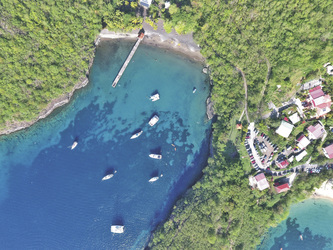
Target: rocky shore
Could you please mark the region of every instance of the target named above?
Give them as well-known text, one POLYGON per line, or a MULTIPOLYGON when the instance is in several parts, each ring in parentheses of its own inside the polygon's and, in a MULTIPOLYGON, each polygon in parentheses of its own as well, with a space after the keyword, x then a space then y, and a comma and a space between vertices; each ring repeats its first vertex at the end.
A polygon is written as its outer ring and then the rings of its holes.
MULTIPOLYGON (((148 45, 157 47, 187 56, 190 60, 198 61, 204 63, 205 59, 200 53, 200 47, 194 42, 192 33, 184 35, 177 34, 174 30, 170 33, 166 33, 163 27, 163 22, 161 19, 157 24, 157 29, 155 30, 149 25, 143 22, 143 28, 145 31, 145 37, 142 43, 148 45)), ((40 112, 37 118, 32 121, 26 122, 22 122, 8 123, 4 129, 0 130, 0 135, 9 134, 29 127, 38 121, 45 118, 57 108, 68 103, 76 90, 85 87, 89 82, 88 78, 90 69, 93 63, 93 59, 89 63, 89 68, 85 76, 82 77, 69 93, 67 93, 60 97, 51 101, 47 106, 47 107, 40 112)), ((101 40, 106 39, 136 39, 138 35, 139 30, 134 30, 131 32, 114 32, 103 29, 95 41, 96 47, 101 40)), ((210 120, 213 116, 212 105, 209 98, 207 101, 207 116, 210 120)))

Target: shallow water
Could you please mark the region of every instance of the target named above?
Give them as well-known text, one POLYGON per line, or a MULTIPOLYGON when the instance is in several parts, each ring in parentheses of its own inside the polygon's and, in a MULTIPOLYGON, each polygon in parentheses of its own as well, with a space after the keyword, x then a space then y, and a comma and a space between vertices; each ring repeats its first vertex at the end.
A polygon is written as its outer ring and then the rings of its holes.
POLYGON ((321 199, 310 199, 292 206, 290 212, 289 217, 275 228, 271 228, 269 232, 258 249, 266 250, 267 249, 279 249, 288 250, 286 249, 298 250, 313 249, 311 250, 333 249, 333 203, 331 200, 321 199), (299 239, 302 234, 303 240, 299 239))
POLYGON ((144 248, 152 229, 168 215, 176 198, 200 176, 202 168, 208 158, 208 141, 210 125, 205 116, 205 101, 209 93, 209 85, 205 83, 206 77, 201 71, 202 66, 179 56, 157 49, 141 45, 116 88, 111 87, 112 82, 133 44, 128 42, 116 43, 102 42, 98 50, 91 74, 89 85, 76 93, 70 104, 57 110, 48 118, 34 125, 30 129, 0 138, 0 240, 2 249, 106 249, 115 249, 144 248), (125 234, 115 235, 109 232, 111 224, 124 224, 125 234), (153 128, 148 125, 149 118, 155 113, 161 118, 153 128), (149 97, 156 89, 160 94, 161 99, 155 102, 149 101, 149 97), (135 140, 129 140, 130 136, 138 129, 143 129, 143 134, 135 140), (149 153, 162 153, 162 160, 155 160, 148 157, 149 153), (118 171, 112 179, 101 182, 103 175, 118 171), (150 178, 163 173, 163 177, 154 183, 147 183, 150 178), (78 138, 78 146, 72 151, 68 148, 78 138), (193 86, 197 88, 196 94, 192 93, 193 86))

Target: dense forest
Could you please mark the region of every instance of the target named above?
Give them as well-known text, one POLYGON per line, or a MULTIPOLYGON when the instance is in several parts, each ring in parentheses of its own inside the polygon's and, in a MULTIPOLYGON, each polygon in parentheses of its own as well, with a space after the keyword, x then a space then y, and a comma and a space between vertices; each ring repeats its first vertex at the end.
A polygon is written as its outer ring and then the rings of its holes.
MULTIPOLYGON (((241 159, 238 151, 244 135, 239 134, 232 140, 229 133, 235 124, 231 122, 240 115, 244 106, 244 92, 242 72, 248 85, 248 103, 251 122, 258 118, 265 111, 268 100, 277 104, 292 96, 302 80, 321 75, 326 77, 324 69, 322 65, 331 59, 333 35, 331 25, 333 18, 333 11, 329 1, 284 0, 278 1, 269 0, 219 1, 203 0, 171 1, 171 8, 165 9, 163 0, 156 0, 148 11, 149 22, 156 22, 158 18, 163 18, 165 30, 170 32, 173 27, 178 33, 193 32, 209 67, 211 80, 213 81, 212 98, 217 118, 213 126, 213 135, 214 157, 209 159, 202 178, 174 207, 169 219, 155 231, 149 247, 161 249, 220 249, 227 248, 246 249, 255 248, 266 229, 287 216, 289 204, 305 198, 324 180, 333 176, 331 170, 315 175, 300 174, 290 192, 277 195, 270 190, 262 192, 251 190, 248 184, 248 176, 252 173, 248 162, 241 159), (276 91, 276 84, 282 85, 281 91, 276 91)), ((94 39, 103 26, 113 30, 129 30, 141 27, 142 19, 137 3, 122 0, 114 1, 99 0, 95 1, 56 1, 52 0, 44 1, 0 0, 0 61, 1 65, 0 80, 0 129, 17 122, 34 120, 50 101, 70 91, 76 83, 84 78, 94 55, 94 39)))
POLYGON ((88 71, 89 65, 94 56, 94 41, 103 24, 111 29, 131 29, 141 27, 142 18, 134 16, 137 4, 130 5, 120 0, 116 2, 96 1, 57 1, 53 0, 41 1, 22 1, 16 0, 10 1, 0 0, 0 62, 1 66, 0 79, 0 129, 17 122, 34 120, 40 112, 52 100, 72 90, 74 85, 83 79, 88 71))

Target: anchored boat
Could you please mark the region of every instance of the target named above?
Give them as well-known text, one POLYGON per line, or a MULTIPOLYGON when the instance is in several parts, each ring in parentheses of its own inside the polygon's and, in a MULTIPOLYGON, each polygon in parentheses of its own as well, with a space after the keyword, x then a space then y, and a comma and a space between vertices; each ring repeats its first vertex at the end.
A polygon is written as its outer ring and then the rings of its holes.
POLYGON ((157 115, 155 115, 150 119, 149 124, 151 126, 153 126, 158 122, 159 118, 157 115))
POLYGON ((159 178, 158 176, 157 176, 150 179, 149 182, 152 183, 156 181, 161 177, 164 175, 162 173, 159 178))
POLYGON ((154 177, 149 180, 150 183, 152 183, 158 180, 159 179, 158 175, 157 177, 154 177))
POLYGON ((143 132, 142 130, 132 135, 130 139, 134 139, 140 136, 143 132))
POLYGON ((150 157, 154 159, 162 159, 162 155, 160 154, 149 154, 149 158, 150 157))
POLYGON ((76 141, 74 141, 71 147, 71 151, 72 150, 78 145, 78 142, 76 141))
POLYGON ((111 228, 111 232, 114 233, 123 233, 124 231, 124 226, 120 225, 112 225, 111 228))
POLYGON ((107 180, 113 177, 116 172, 117 174, 117 171, 114 171, 114 174, 109 174, 103 177, 102 180, 103 181, 107 180))
POLYGON ((150 100, 154 102, 160 99, 160 97, 158 93, 155 94, 151 96, 150 95, 150 100))

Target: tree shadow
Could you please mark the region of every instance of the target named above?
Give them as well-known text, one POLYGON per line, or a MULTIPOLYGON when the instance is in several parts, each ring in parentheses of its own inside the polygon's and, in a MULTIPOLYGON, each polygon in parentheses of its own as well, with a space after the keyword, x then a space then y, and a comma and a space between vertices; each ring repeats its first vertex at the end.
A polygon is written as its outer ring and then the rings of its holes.
POLYGON ((318 250, 323 249, 327 249, 331 247, 332 239, 319 235, 313 235, 309 228, 305 228, 302 233, 299 229, 300 225, 296 223, 297 219, 295 217, 294 219, 288 218, 286 222, 287 230, 282 236, 274 238, 274 244, 270 249, 281 249, 285 250, 290 249, 290 250, 303 249, 301 250, 310 249, 314 249, 318 250), (303 239, 302 241, 300 236, 301 234, 303 239))
POLYGON ((225 148, 222 154, 228 161, 238 161, 239 159, 239 154, 235 145, 230 139, 227 143, 225 148))

